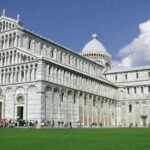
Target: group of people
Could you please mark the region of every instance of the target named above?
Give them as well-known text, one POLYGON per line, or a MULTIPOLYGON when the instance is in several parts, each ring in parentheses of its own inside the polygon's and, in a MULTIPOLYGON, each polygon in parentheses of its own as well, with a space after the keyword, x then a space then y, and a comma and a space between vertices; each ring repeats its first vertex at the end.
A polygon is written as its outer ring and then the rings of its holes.
MULTIPOLYGON (((16 120, 12 119, 1 119, 0 122, 0 127, 6 127, 4 128, 9 127, 13 128, 16 127, 22 127, 41 128, 41 127, 44 128, 69 128, 78 127, 78 128, 82 127, 82 124, 79 122, 73 122, 69 121, 67 122, 61 121, 47 120, 43 120, 40 122, 39 122, 36 120, 26 120, 20 119, 16 120)), ((99 125, 95 122, 91 124, 91 127, 96 127, 99 125)), ((102 127, 103 125, 101 122, 99 126, 102 127)))
POLYGON ((37 120, 33 121, 29 120, 31 121, 20 119, 16 120, 12 119, 7 120, 9 119, 1 119, 0 122, 0 127, 6 127, 4 128, 9 127, 11 128, 16 127, 34 127, 38 124, 37 120))
POLYGON ((42 120, 39 124, 37 120, 26 120, 20 119, 16 120, 12 119, 1 119, 0 122, 0 127, 4 127, 4 128, 8 127, 12 128, 17 127, 36 127, 34 128, 38 127, 42 127, 57 128, 72 128, 72 126, 73 126, 71 121, 69 122, 65 122, 61 121, 55 122, 53 119, 52 121, 46 120, 42 120))
POLYGON ((55 122, 53 119, 52 121, 48 120, 42 120, 40 124, 42 128, 43 127, 47 127, 54 128, 52 127, 63 128, 72 128, 72 122, 71 121, 69 122, 65 122, 61 121, 55 122))

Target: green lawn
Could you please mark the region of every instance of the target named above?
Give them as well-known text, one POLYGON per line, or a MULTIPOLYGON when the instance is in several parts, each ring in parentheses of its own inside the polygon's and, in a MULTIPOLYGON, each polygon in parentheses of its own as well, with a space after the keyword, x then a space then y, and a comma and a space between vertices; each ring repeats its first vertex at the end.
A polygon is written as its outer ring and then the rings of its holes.
POLYGON ((103 129, 20 129, 0 128, 0 150, 150 150, 150 129, 146 128, 119 128, 111 129, 113 128, 103 129))

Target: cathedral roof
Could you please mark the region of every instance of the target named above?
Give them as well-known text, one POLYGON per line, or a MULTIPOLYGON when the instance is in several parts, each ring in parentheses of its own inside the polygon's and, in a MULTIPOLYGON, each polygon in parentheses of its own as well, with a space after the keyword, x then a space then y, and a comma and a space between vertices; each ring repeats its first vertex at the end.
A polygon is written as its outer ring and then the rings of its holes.
POLYGON ((120 73, 127 72, 133 72, 143 70, 150 70, 150 66, 140 66, 138 67, 125 68, 121 68, 107 71, 106 74, 120 73))
POLYGON ((83 48, 82 52, 81 53, 82 55, 89 54, 103 54, 107 55, 111 57, 111 56, 107 51, 105 47, 104 47, 102 43, 97 40, 97 35, 96 34, 92 34, 92 40, 87 43, 83 48))

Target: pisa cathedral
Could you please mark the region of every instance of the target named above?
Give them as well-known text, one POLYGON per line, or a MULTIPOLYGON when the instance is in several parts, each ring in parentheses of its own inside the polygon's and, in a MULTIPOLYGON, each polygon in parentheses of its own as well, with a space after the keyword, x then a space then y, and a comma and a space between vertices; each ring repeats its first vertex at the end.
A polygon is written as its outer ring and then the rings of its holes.
POLYGON ((92 34, 92 39, 83 47, 82 51, 78 54, 65 47, 46 38, 30 31, 25 28, 20 21, 19 16, 15 19, 6 16, 5 9, 0 18, 0 119, 13 119, 17 120, 19 118, 26 120, 37 120, 39 123, 42 120, 50 120, 68 122, 72 122, 72 124, 75 128, 77 121, 84 127, 89 127, 94 123, 98 126, 102 125, 104 127, 127 127, 131 125, 141 127, 149 126, 150 122, 150 67, 147 66, 143 67, 131 68, 119 70, 111 70, 111 56, 103 45, 98 40, 96 34, 92 34))

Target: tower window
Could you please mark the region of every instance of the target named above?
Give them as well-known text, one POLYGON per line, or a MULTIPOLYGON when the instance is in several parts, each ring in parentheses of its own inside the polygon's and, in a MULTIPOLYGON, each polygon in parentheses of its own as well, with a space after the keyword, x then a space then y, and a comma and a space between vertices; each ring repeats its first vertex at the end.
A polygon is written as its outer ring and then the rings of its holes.
POLYGON ((127 88, 127 92, 129 95, 130 91, 129 88, 127 88))
POLYGON ((125 74, 125 79, 127 79, 127 74, 125 74))
POLYGON ((29 40, 28 43, 28 49, 31 49, 31 40, 29 40))
POLYGON ((117 80, 117 75, 115 75, 115 80, 117 80))
POLYGON ((148 72, 148 77, 150 77, 150 72, 148 72))
POLYGON ((64 93, 62 93, 61 96, 61 102, 63 102, 64 97, 64 93))
POLYGON ((96 106, 96 99, 94 98, 93 102, 93 106, 96 106))
POLYGON ((76 102, 76 94, 74 94, 73 101, 74 105, 76 102))
POLYGON ((150 94, 150 86, 148 86, 148 91, 150 94))
POLYGON ((40 52, 40 56, 42 54, 43 46, 42 42, 40 45, 40 51, 39 49, 40 52))
POLYGON ((53 58, 54 54, 54 52, 55 51, 51 50, 51 58, 53 58))
POLYGON ((141 87, 141 93, 143 93, 143 87, 141 87))
POLYGON ((129 108, 129 112, 132 112, 132 105, 130 103, 129 108))
POLYGON ((86 107, 86 96, 84 99, 84 104, 86 107))
POLYGON ((138 78, 138 73, 136 73, 136 78, 138 78))
POLYGON ((21 74, 21 82, 24 78, 24 71, 22 69, 21 74))
POLYGON ((136 95, 136 87, 134 87, 134 92, 136 95))

